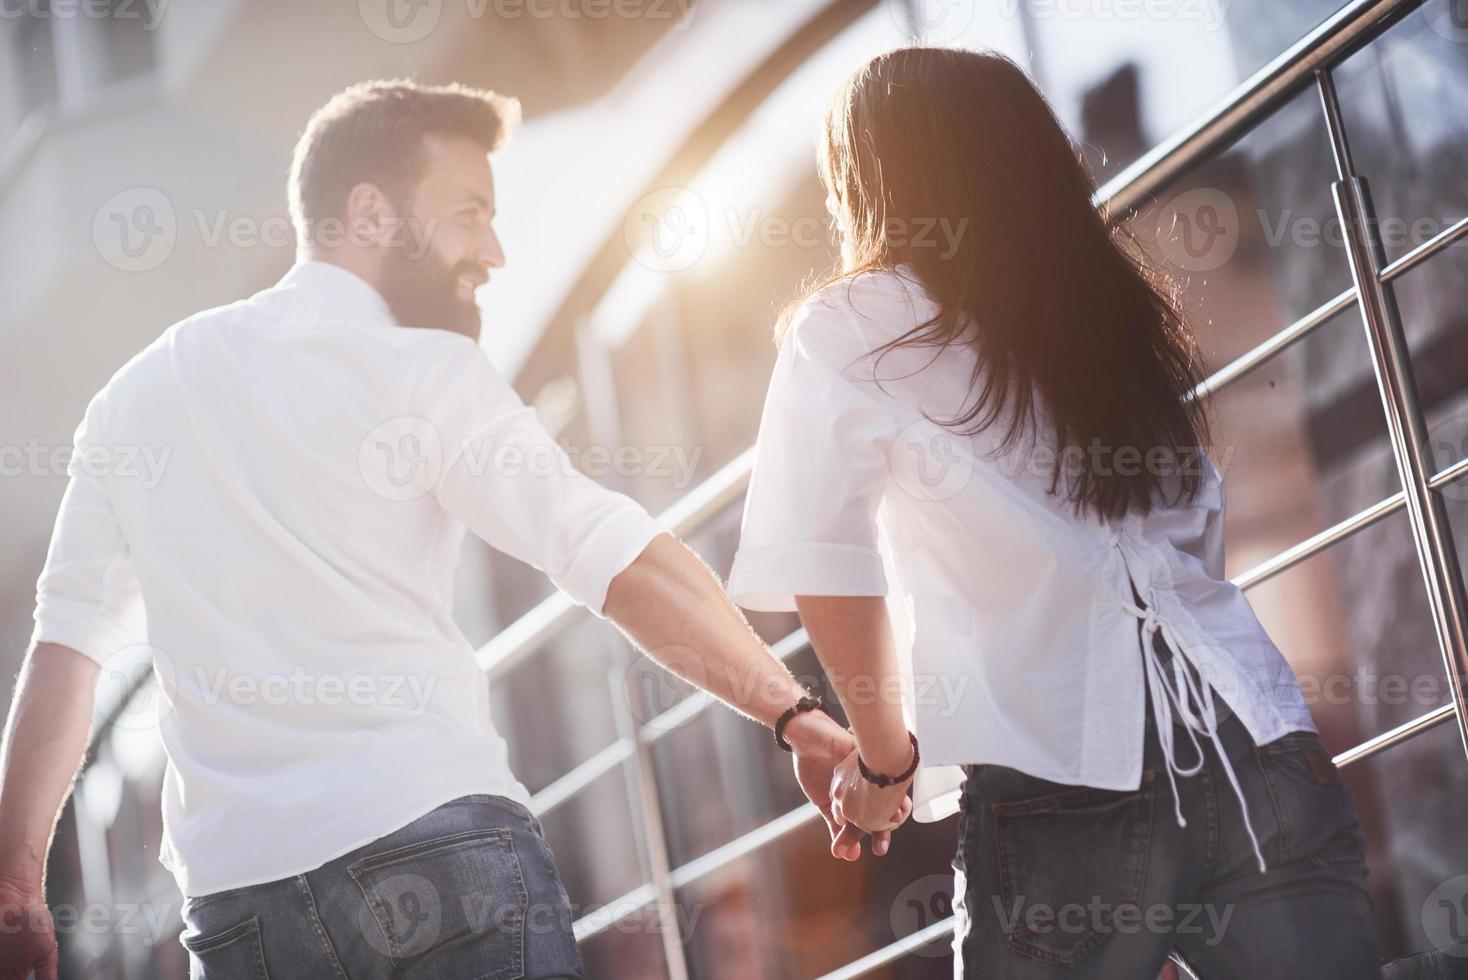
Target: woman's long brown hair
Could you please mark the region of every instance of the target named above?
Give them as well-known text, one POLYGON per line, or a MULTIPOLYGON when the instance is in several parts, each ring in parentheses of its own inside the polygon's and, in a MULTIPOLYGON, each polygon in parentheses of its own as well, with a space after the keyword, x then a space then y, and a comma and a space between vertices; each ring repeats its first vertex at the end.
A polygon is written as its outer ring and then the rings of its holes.
POLYGON ((844 232, 843 264, 806 292, 863 274, 908 264, 940 311, 874 353, 905 347, 932 348, 935 357, 954 344, 969 345, 977 354, 968 401, 954 419, 933 420, 972 434, 1009 415, 1001 445, 1011 446, 1044 416, 1057 446, 1081 450, 1056 455, 1051 492, 1063 491, 1077 506, 1110 517, 1150 509, 1160 500, 1193 499, 1202 481, 1194 462, 1206 438, 1207 418, 1190 394, 1200 379, 1200 360, 1170 282, 1150 265, 1126 230, 1112 227, 1093 204, 1094 180, 1047 103, 1020 68, 1000 54, 912 46, 877 56, 840 88, 828 111, 819 158, 821 174, 844 232), (1101 452, 1115 462, 1118 449, 1142 465, 1096 464, 1101 452), (1079 455, 1091 464, 1072 465, 1079 455))

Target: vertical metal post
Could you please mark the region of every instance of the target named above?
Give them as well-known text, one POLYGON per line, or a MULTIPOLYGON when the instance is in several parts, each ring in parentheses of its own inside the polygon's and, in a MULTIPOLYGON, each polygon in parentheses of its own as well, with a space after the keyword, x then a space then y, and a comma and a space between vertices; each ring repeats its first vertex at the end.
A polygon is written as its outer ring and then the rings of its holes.
POLYGON ((1387 423, 1389 437, 1404 491, 1406 506, 1443 658, 1463 750, 1468 756, 1468 702, 1464 702, 1468 678, 1468 600, 1443 498, 1429 484, 1433 475, 1427 457, 1427 426, 1417 391, 1409 351, 1392 287, 1382 280, 1386 261, 1367 184, 1355 171, 1330 69, 1318 69, 1315 73, 1338 176, 1332 187, 1387 423))
MULTIPOLYGON (((640 831, 641 849, 645 857, 650 881, 657 893, 655 908, 669 980, 688 980, 688 968, 676 896, 671 877, 672 865, 661 815, 661 808, 650 744, 642 734, 642 725, 632 712, 625 687, 619 688, 614 678, 611 693, 619 737, 633 739, 635 749, 630 759, 629 792, 636 810, 634 816, 640 831)), ((640 652, 628 648, 633 658, 642 657, 640 652)))

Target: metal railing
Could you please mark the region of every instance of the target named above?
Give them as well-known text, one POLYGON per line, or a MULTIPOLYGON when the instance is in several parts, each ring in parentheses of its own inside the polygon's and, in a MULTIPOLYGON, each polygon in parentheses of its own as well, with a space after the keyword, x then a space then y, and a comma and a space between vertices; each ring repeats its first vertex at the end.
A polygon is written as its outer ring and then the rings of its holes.
MULTIPOLYGON (((1440 490, 1468 473, 1468 459, 1433 473, 1424 454, 1426 424, 1391 288, 1393 281, 1468 235, 1466 218, 1389 264, 1381 252, 1364 178, 1355 174, 1331 76, 1332 69, 1421 4, 1422 0, 1359 0, 1344 7, 1245 82, 1194 125, 1141 158, 1097 191, 1096 202, 1114 223, 1125 220, 1156 195, 1255 128, 1277 108, 1312 86, 1318 88, 1336 163, 1335 196, 1351 266, 1352 286, 1215 372, 1193 394, 1209 398, 1283 352, 1353 305, 1361 312, 1402 490, 1234 577, 1235 584, 1248 590, 1405 509, 1418 553, 1452 697, 1451 702, 1336 755, 1337 765, 1350 766, 1452 719, 1468 754, 1468 724, 1464 679, 1468 676, 1467 599, 1440 490)), ((649 881, 575 923, 578 941, 594 936, 643 908, 675 901, 675 892, 818 821, 816 808, 804 804, 691 861, 673 867, 663 837, 655 776, 646 754, 653 743, 709 707, 711 696, 697 691, 652 720, 634 728, 533 795, 532 808, 543 814, 565 804, 599 777, 630 761, 635 766, 642 849, 649 855, 649 881)), ((493 681, 536 653, 581 611, 559 592, 539 604, 479 650, 476 659, 493 681)), ((693 534, 740 499, 749 482, 753 458, 750 448, 660 516, 661 525, 681 535, 693 534)), ((829 973, 827 980, 859 977, 951 934, 954 920, 948 917, 829 973)), ((663 934, 669 977, 686 978, 685 939, 671 929, 663 934)), ((772 647, 784 661, 806 647, 805 632, 799 629, 772 647)))

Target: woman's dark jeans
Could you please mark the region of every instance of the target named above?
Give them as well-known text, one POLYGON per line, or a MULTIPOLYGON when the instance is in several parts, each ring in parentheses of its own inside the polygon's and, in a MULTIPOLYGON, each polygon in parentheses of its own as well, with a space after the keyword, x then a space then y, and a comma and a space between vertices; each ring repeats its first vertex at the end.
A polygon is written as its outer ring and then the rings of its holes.
MULTIPOLYGON (((1174 948, 1206 980, 1297 980, 1304 977, 1352 980, 1381 977, 1366 875, 1363 833, 1340 774, 1315 733, 1293 732, 1257 749, 1236 716, 1223 723, 1219 732, 1246 799, 1269 871, 1260 874, 1235 795, 1218 764, 1211 740, 1199 739, 1210 761, 1200 774, 1176 778, 1186 827, 1180 827, 1149 707, 1142 784, 1136 791, 1108 791, 1050 783, 999 765, 967 766, 959 819, 955 950, 957 975, 988 980, 1026 980, 1055 977, 1154 980, 1174 948)), ((1191 742, 1178 727, 1176 756, 1184 768, 1195 762, 1191 742)))
POLYGON ((192 980, 421 980, 544 980, 582 977, 582 963, 572 934, 570 905, 536 818, 520 804, 500 796, 470 795, 453 800, 394 832, 308 872, 275 882, 224 891, 184 901, 185 929, 179 940, 189 952, 192 980))

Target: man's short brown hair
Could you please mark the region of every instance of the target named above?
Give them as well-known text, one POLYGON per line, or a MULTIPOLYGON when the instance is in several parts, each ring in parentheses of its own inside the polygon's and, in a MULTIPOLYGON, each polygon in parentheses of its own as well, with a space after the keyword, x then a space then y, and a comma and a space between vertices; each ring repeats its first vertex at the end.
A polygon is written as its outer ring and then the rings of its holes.
POLYGON ((431 86, 404 79, 361 82, 338 93, 312 115, 294 151, 289 180, 289 206, 299 242, 311 242, 313 229, 324 220, 344 221, 347 193, 362 181, 375 184, 402 206, 423 172, 423 139, 427 134, 468 137, 492 153, 503 144, 520 120, 519 101, 487 90, 455 84, 431 86))

